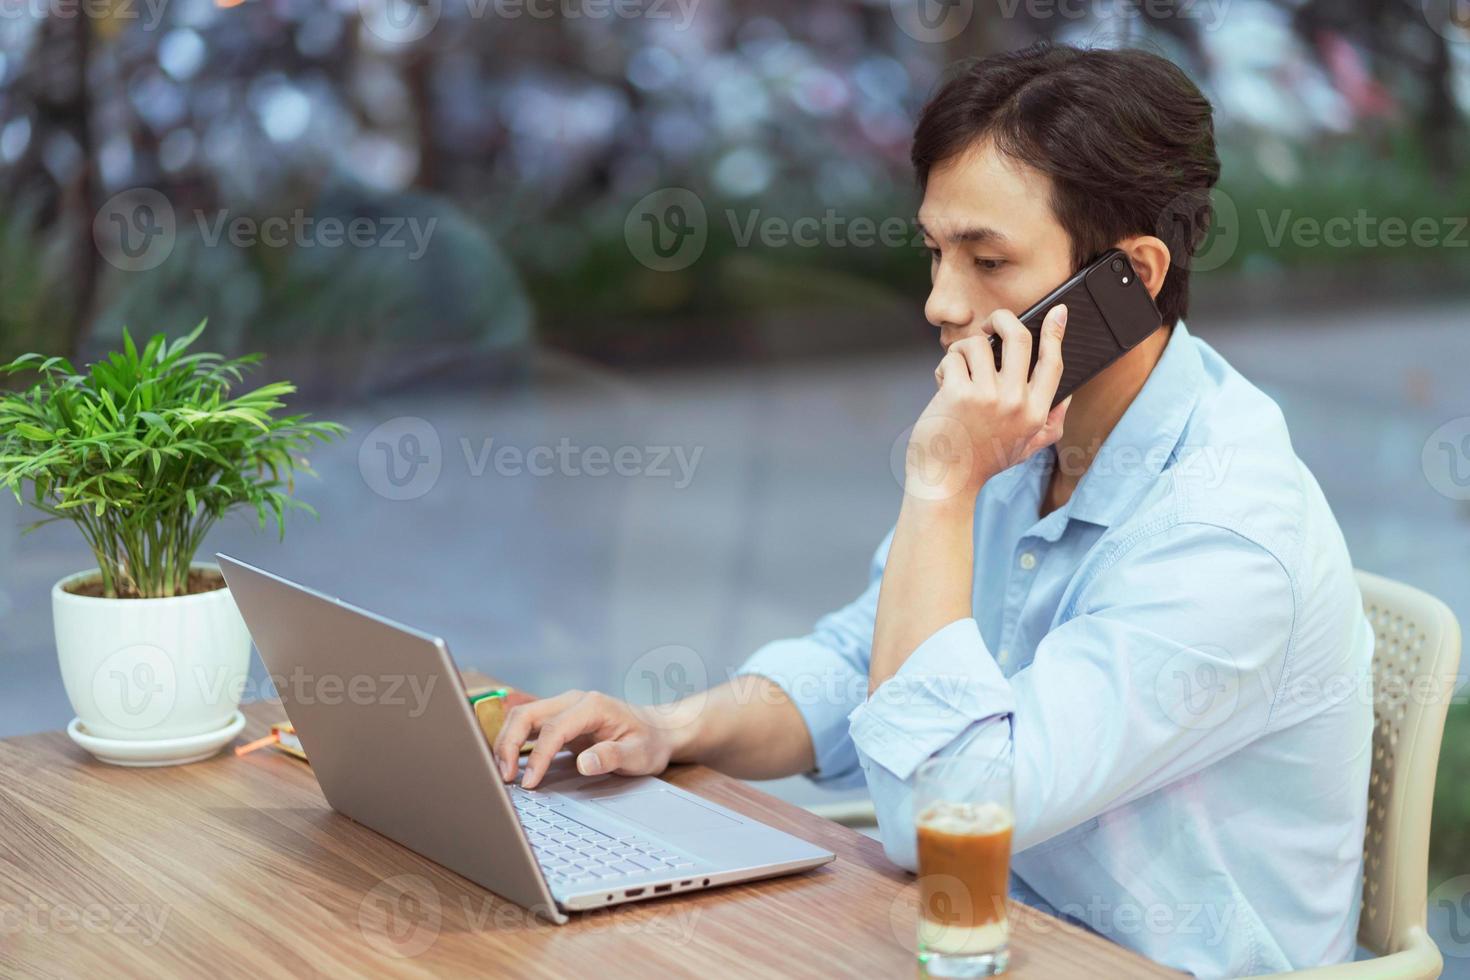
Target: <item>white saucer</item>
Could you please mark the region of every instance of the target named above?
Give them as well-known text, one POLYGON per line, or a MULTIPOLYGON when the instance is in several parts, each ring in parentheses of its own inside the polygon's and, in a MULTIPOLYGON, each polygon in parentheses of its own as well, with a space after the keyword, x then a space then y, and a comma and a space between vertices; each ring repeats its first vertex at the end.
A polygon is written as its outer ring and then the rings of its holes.
POLYGON ((243 730, 246 718, 237 710, 227 725, 220 729, 200 735, 169 739, 147 740, 123 740, 99 737, 85 731, 79 718, 74 718, 67 727, 67 734, 74 742, 103 762, 127 767, 153 767, 191 763, 212 757, 243 730))

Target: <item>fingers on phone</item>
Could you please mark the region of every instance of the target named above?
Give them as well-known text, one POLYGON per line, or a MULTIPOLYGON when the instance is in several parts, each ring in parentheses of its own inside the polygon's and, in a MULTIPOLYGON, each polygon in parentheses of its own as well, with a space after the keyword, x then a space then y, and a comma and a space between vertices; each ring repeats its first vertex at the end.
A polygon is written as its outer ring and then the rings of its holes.
POLYGON ((1023 387, 1026 382, 1026 373, 1031 363, 1032 340, 1031 333, 1012 312, 1001 309, 992 314, 991 325, 1002 340, 1002 364, 1000 374, 1008 383, 1023 387))
POLYGON ((1046 407, 1050 407, 1063 374, 1062 347, 1068 313, 1066 304, 1058 304, 1048 311, 1043 321, 1038 358, 1032 381, 1033 390, 1038 400, 1044 400, 1046 407))
POLYGON ((953 383, 970 379, 970 369, 963 348, 964 341, 960 341, 951 345, 936 370, 936 380, 942 388, 946 382, 953 383))

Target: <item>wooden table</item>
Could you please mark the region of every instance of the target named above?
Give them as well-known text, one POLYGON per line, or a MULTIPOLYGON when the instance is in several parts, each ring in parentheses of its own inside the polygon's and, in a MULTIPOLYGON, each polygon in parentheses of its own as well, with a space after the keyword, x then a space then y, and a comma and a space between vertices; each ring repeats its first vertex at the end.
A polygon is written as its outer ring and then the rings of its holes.
MULTIPOLYGON (((617 976, 764 975, 823 978, 912 976, 917 889, 912 877, 889 864, 877 842, 702 766, 678 766, 665 775, 671 782, 836 852, 836 861, 804 874, 574 915, 566 926, 554 926, 328 809, 308 766, 270 749, 173 768, 127 769, 96 762, 61 731, 0 740, 0 975, 26 977, 369 975, 617 976)), ((1012 974, 1022 978, 1178 976, 1096 936, 1013 902, 1012 974)), ((246 705, 248 724, 240 740, 257 737, 285 716, 276 704, 246 705)))

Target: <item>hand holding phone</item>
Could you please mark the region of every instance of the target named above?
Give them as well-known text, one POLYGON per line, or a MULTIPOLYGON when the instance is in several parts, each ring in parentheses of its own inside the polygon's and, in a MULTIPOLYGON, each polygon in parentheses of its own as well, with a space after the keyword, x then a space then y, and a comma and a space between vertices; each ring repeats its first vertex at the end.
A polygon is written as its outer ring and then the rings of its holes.
MULTIPOLYGON (((1062 348, 1063 373, 1053 402, 1054 406, 1162 326, 1162 318, 1150 294, 1124 252, 1110 248, 1023 313, 1019 319, 1033 335, 1030 371, 1034 370, 1040 347, 1039 340, 1042 323, 1049 309, 1063 303, 1069 310, 1067 328, 1062 348)), ((994 335, 990 338, 998 371, 1002 366, 1002 338, 994 335)))
POLYGON ((988 335, 990 331, 1003 338, 1007 350, 1021 350, 1031 342, 1026 327, 1012 312, 996 309, 987 320, 987 330, 950 343, 934 374, 938 388, 910 433, 905 456, 905 497, 937 502, 970 501, 988 479, 1059 439, 1068 407, 1065 403, 1052 404, 1052 396, 1063 374, 1061 350, 1068 331, 1066 305, 1056 304, 1047 312, 1033 346, 1037 354, 1031 373, 1019 357, 996 369, 988 335))

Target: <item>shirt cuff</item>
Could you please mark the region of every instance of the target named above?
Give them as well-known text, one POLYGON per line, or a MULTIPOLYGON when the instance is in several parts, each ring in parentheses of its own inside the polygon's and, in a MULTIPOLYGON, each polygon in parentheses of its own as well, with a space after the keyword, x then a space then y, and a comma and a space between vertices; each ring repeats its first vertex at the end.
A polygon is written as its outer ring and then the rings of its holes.
POLYGON ((901 780, 907 780, 922 762, 935 755, 978 722, 1008 718, 1014 708, 1010 687, 985 645, 974 618, 955 621, 932 634, 908 658, 898 671, 849 714, 849 734, 858 755, 883 767, 901 780))
POLYGON ((816 766, 807 776, 819 784, 862 783, 858 760, 848 732, 848 714, 866 695, 868 679, 843 661, 836 660, 830 651, 808 639, 789 639, 772 642, 757 650, 735 671, 736 675, 754 674, 765 677, 775 683, 799 710, 812 740, 816 766))

